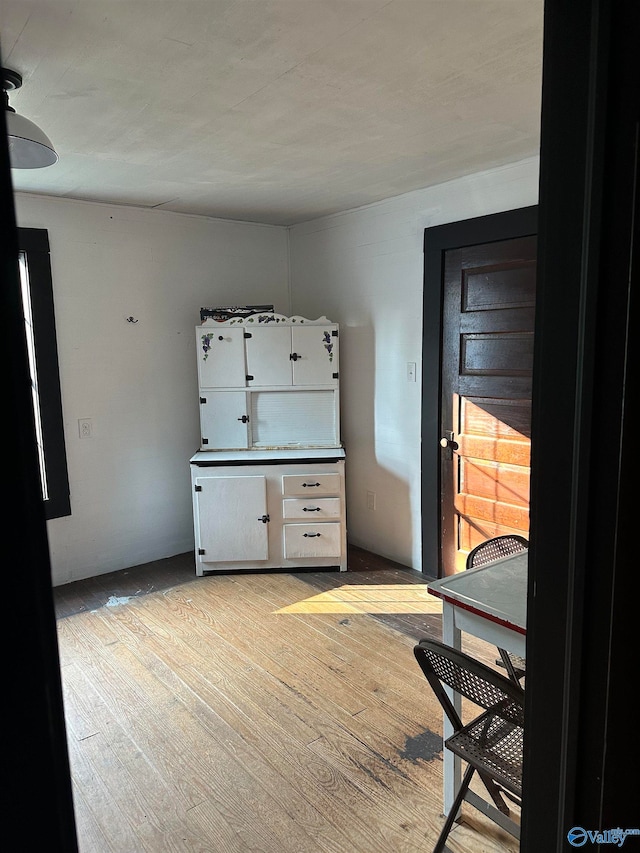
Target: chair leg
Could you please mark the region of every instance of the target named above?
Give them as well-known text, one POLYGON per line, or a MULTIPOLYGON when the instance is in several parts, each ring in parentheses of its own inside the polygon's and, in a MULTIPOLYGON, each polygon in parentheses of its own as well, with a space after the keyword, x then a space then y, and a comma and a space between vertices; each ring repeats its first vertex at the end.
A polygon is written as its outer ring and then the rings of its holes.
POLYGON ((434 847, 433 853, 442 853, 446 848, 446 840, 455 820, 468 789, 475 769, 469 764, 462 780, 460 787, 443 828, 434 847))
POLYGON ((507 671, 509 676, 516 684, 521 685, 517 675, 512 662, 507 652, 503 649, 499 648, 498 650, 503 663, 507 671))
POLYGON ((510 812, 509 808, 502 796, 502 792, 492 778, 478 770, 478 773, 494 803, 498 810, 507 816, 509 816, 510 812))

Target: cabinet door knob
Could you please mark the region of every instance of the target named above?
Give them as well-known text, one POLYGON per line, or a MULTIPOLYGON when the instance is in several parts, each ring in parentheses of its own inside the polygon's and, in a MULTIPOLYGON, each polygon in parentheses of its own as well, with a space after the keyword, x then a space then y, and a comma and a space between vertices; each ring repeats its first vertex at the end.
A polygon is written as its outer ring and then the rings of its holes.
POLYGON ((299 354, 295 353, 291 353, 290 356, 290 360, 294 361, 294 362, 298 360, 301 356, 299 354))
POLYGON ((260 521, 265 524, 270 521, 270 517, 268 514, 264 514, 256 520, 260 521))
POLYGON ((238 421, 240 421, 245 424, 249 422, 249 416, 245 415, 241 416, 243 417, 237 418, 238 421))

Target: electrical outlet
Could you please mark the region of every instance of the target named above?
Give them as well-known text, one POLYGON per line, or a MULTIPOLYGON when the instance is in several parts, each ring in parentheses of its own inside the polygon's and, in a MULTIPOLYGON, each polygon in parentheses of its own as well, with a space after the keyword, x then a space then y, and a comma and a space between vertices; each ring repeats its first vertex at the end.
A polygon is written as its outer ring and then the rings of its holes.
POLYGON ((82 439, 85 438, 92 438, 93 433, 92 420, 91 418, 84 418, 78 420, 79 437, 82 439))
POLYGON ((367 491, 366 497, 367 509, 370 510, 375 510, 376 506, 376 497, 375 492, 371 491, 367 491))

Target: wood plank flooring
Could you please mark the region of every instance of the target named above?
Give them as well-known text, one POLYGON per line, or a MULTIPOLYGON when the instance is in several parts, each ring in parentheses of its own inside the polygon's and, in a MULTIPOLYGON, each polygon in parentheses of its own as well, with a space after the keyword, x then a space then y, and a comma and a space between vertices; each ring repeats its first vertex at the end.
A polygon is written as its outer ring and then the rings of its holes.
MULTIPOLYGON (((413 657, 412 645, 423 636, 442 636, 439 603, 424 594, 425 575, 351 547, 348 572, 236 573, 196 578, 192 553, 54 589, 69 749, 80 853, 425 853, 432 848, 442 823, 442 715, 413 657)), ((519 843, 467 805, 448 842, 453 853, 518 853, 519 843)), ((469 638, 467 649, 491 663, 496 655, 492 648, 469 638)))

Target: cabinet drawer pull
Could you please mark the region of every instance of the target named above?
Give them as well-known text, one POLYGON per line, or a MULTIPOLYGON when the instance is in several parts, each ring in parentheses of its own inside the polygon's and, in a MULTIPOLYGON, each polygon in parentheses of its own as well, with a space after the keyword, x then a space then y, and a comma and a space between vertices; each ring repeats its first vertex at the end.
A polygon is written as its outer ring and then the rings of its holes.
POLYGON ((319 537, 322 535, 319 533, 305 533, 304 532, 303 537, 308 538, 312 538, 319 537))
POLYGON ((302 487, 319 487, 321 484, 318 482, 314 483, 304 483, 303 482, 302 487))
POLYGON ((312 508, 303 507, 303 510, 301 511, 308 512, 321 511, 321 509, 320 507, 316 507, 312 508))

